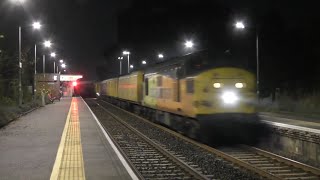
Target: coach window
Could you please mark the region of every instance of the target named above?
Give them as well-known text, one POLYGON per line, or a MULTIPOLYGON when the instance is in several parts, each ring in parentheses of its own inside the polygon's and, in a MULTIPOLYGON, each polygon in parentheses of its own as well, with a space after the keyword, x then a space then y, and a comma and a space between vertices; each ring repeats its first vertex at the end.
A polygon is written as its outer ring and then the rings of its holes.
POLYGON ((147 97, 149 93, 148 92, 149 88, 148 87, 149 82, 149 78, 145 78, 145 94, 147 97))
POLYGON ((194 93, 194 79, 187 79, 186 82, 186 89, 187 93, 194 93))

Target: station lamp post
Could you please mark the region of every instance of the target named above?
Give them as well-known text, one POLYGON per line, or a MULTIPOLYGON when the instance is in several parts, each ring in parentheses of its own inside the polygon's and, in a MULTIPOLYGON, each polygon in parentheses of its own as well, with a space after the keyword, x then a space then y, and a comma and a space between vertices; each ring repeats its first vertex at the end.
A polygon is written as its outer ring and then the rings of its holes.
POLYGON ((64 63, 62 64, 61 65, 62 68, 66 68, 66 64, 64 63))
MULTIPOLYGON (((61 74, 59 72, 59 65, 57 65, 57 73, 61 74)), ((60 64, 61 64, 65 61, 62 59, 59 60, 60 64)))
POLYGON ((66 66, 68 66, 64 63, 61 64, 61 69, 63 69, 63 72, 66 72, 66 66))
MULTIPOLYGON (((50 40, 46 40, 44 43, 44 47, 46 48, 50 48, 52 44, 50 40)), ((45 54, 43 54, 43 73, 45 78, 45 63, 46 65, 45 58, 45 54)))
MULTIPOLYGON (((35 43, 34 50, 34 88, 33 95, 35 95, 36 87, 36 78, 37 70, 36 71, 37 64, 37 43, 35 43)), ((41 23, 37 21, 32 24, 33 28, 33 29, 38 30, 40 30, 42 25, 41 24, 41 23)))
POLYGON ((118 58, 120 65, 120 76, 122 73, 122 63, 123 57, 118 57, 118 58))
POLYGON ((130 71, 129 67, 130 61, 130 57, 129 59, 130 55, 130 52, 128 51, 123 51, 123 55, 127 55, 128 57, 128 74, 130 71))
MULTIPOLYGON (((260 84, 259 79, 260 78, 259 75, 260 75, 259 72, 259 37, 258 30, 256 30, 256 78, 257 94, 259 99, 259 82, 260 84)), ((241 21, 236 21, 234 25, 236 29, 242 30, 246 28, 245 24, 241 21)))
MULTIPOLYGON (((22 59, 21 46, 21 35, 22 37, 21 30, 21 26, 18 27, 19 38, 18 36, 19 41, 19 45, 18 47, 19 51, 18 62, 19 60, 18 65, 19 69, 18 76, 18 84, 19 100, 19 106, 23 105, 22 104, 22 100, 23 96, 22 91, 22 61, 21 57, 22 59)), ((24 0, 11 0, 11 2, 17 4, 21 5, 26 1, 24 0)))
MULTIPOLYGON (((5 37, 4 35, 0 34, 0 39, 4 39, 5 37)), ((0 54, 3 51, 0 49, 0 54)), ((0 48, 1 48, 1 47, 0 48)))
POLYGON ((53 73, 55 73, 55 68, 56 66, 54 57, 55 58, 56 57, 56 53, 54 52, 53 51, 50 55, 53 59, 53 65, 54 63, 53 68, 53 73))

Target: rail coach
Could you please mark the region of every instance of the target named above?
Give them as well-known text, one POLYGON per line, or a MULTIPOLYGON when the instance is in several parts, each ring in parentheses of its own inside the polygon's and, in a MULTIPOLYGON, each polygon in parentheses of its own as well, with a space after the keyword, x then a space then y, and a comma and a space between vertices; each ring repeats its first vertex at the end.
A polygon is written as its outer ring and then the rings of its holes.
POLYGON ((246 126, 248 123, 255 122, 257 118, 255 106, 256 98, 255 76, 250 72, 241 68, 231 67, 215 67, 210 65, 210 61, 207 52, 198 52, 181 57, 172 59, 141 71, 136 71, 126 75, 115 78, 105 80, 96 84, 96 91, 100 98, 104 99, 120 107, 135 113, 148 119, 164 125, 183 133, 191 137, 196 138, 203 132, 216 132, 220 131, 223 134, 228 132, 223 132, 223 127, 227 126, 231 132, 240 124, 246 126))

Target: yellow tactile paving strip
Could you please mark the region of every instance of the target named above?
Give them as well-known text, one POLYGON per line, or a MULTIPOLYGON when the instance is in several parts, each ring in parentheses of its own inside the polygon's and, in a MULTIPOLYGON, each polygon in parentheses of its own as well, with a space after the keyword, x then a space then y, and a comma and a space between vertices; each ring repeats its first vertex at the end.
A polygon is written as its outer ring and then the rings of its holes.
POLYGON ((52 172, 50 179, 55 180, 59 179, 60 180, 69 180, 73 179, 80 180, 85 180, 85 175, 82 150, 81 139, 80 126, 78 108, 78 100, 73 97, 71 104, 69 112, 63 132, 56 159, 52 172))

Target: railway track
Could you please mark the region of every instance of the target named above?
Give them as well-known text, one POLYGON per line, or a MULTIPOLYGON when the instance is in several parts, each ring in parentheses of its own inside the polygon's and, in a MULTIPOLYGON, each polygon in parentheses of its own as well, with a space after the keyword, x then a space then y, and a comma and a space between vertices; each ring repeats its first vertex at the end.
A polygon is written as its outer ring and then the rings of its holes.
POLYGON ((123 154, 136 172, 137 175, 142 179, 209 179, 200 173, 193 167, 185 163, 178 158, 174 153, 170 152, 158 143, 154 141, 147 137, 113 114, 109 112, 106 108, 102 107, 99 103, 91 101, 90 103, 96 103, 97 107, 104 111, 106 113, 110 115, 111 120, 101 122, 106 130, 111 136, 116 144, 121 150, 123 154))
MULTIPOLYGON (((103 103, 107 103, 108 107, 116 108, 123 113, 125 113, 131 117, 129 118, 134 118, 142 120, 146 123, 150 124, 172 135, 190 143, 195 146, 202 148, 202 149, 238 166, 239 166, 264 178, 273 179, 286 179, 290 180, 309 179, 320 179, 320 170, 302 163, 295 161, 289 159, 254 147, 242 146, 234 148, 230 148, 216 149, 200 143, 193 140, 171 130, 157 124, 151 122, 137 115, 119 108, 102 100, 103 103)), ((212 177, 211 175, 207 177, 212 177)))
POLYGON ((299 180, 315 180, 320 179, 320 170, 316 168, 294 161, 260 149, 252 147, 246 146, 242 146, 237 148, 231 148, 219 149, 224 153, 225 153, 243 164, 246 164, 247 168, 255 171, 262 175, 271 179, 276 179, 299 180))

